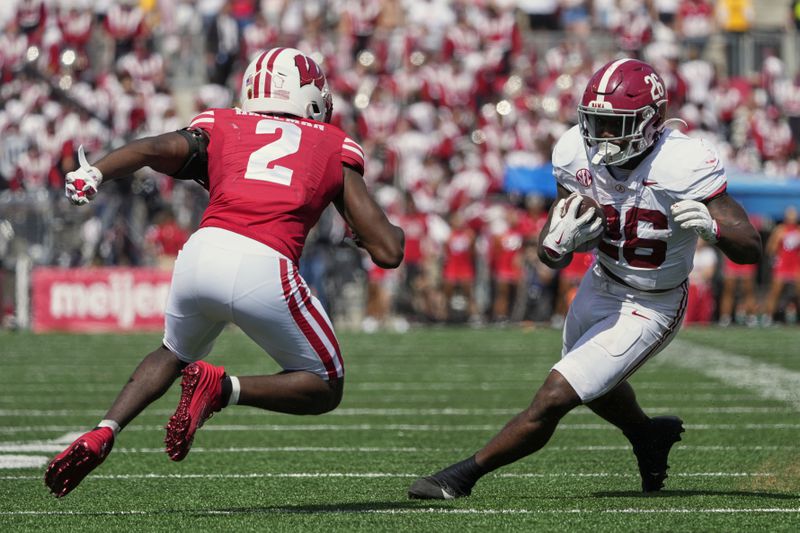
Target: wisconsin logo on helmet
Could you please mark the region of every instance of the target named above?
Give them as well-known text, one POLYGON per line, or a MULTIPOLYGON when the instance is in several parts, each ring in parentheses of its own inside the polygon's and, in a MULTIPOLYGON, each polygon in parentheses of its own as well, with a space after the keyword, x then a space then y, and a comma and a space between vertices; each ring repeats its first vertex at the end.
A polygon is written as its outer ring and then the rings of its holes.
POLYGON ((305 55, 296 55, 294 59, 295 63, 300 74, 300 87, 313 83, 319 90, 323 90, 325 82, 325 78, 320 67, 313 59, 305 55))

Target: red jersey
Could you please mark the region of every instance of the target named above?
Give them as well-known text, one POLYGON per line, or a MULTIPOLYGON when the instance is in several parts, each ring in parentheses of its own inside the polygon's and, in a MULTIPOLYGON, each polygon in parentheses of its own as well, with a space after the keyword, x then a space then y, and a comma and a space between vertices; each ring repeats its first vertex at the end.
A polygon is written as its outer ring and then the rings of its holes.
POLYGON ((527 241, 537 241, 542 230, 547 222, 548 216, 547 212, 540 213, 535 216, 527 212, 523 212, 520 217, 520 220, 518 224, 518 228, 527 241))
POLYGON ((517 281, 520 277, 522 272, 521 265, 521 257, 524 241, 523 236, 516 228, 509 230, 502 235, 497 237, 496 243, 492 253, 492 264, 495 277, 505 281, 517 281))
POLYGON ((151 227, 148 231, 146 237, 147 241, 156 247, 159 254, 176 257, 188 238, 188 234, 175 221, 170 221, 159 225, 151 227))
POLYGON ((404 263, 415 265, 421 263, 423 259, 423 254, 422 243, 428 231, 427 220, 427 216, 423 213, 407 214, 401 218, 401 224, 405 233, 405 250, 404 263))
POLYGON ((343 164, 363 174, 364 158, 362 148, 337 127, 308 119, 297 119, 245 112, 238 109, 211 109, 199 114, 189 126, 202 129, 209 133, 208 166, 209 203, 199 227, 220 227, 264 243, 297 263, 301 254, 307 235, 329 203, 343 190, 343 164))
POLYGON ((723 272, 726 277, 732 277, 736 278, 749 277, 753 276, 757 271, 757 264, 737 264, 732 261, 723 254, 723 272))
POLYGON ((704 0, 683 0, 678 10, 678 15, 682 21, 682 31, 683 37, 690 38, 704 38, 709 36, 714 29, 714 7, 711 2, 704 0))
POLYGON ((561 276, 568 280, 579 282, 594 262, 595 258, 594 252, 588 252, 582 253, 574 251, 572 261, 560 271, 561 276))
POLYGON ((473 281, 475 276, 474 268, 473 245, 473 231, 467 228, 461 229, 453 230, 445 246, 445 264, 443 272, 443 276, 445 280, 454 282, 463 281, 473 281))
POLYGON ((112 3, 107 12, 104 24, 105 28, 108 33, 114 40, 119 41, 133 38, 143 34, 145 30, 144 13, 139 7, 124 6, 112 3))
POLYGON ((774 268, 774 274, 784 279, 793 281, 796 276, 800 273, 800 227, 796 224, 791 224, 785 223, 781 241, 775 257, 774 268))

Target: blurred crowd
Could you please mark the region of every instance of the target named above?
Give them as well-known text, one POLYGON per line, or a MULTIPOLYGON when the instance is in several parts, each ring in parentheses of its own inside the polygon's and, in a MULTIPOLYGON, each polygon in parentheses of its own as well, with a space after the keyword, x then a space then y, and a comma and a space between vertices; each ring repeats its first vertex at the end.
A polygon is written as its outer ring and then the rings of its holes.
MULTIPOLYGON (((504 170, 510 166, 537 167, 548 163, 553 142, 576 121, 576 105, 591 73, 610 59, 626 54, 652 63, 668 84, 671 117, 683 119, 686 133, 710 139, 719 148, 728 167, 765 176, 799 177, 800 85, 777 47, 761 47, 753 70, 741 67, 756 2, 717 0, 275 0, 141 0, 135 1, 13 0, 0 6, 0 101, 0 246, 5 274, 0 289, 4 315, 13 314, 12 269, 22 254, 37 264, 69 266, 118 265, 168 266, 205 208, 206 194, 200 187, 143 170, 132 179, 108 184, 89 208, 69 208, 62 195, 63 175, 76 166, 76 148, 82 144, 91 161, 127 140, 182 128, 203 108, 235 106, 244 68, 257 51, 276 46, 293 46, 313 56, 323 66, 334 94, 334 123, 361 142, 367 158, 366 178, 380 204, 406 231, 406 258, 400 271, 384 271, 370 266, 356 249, 343 244, 344 229, 337 215, 327 214, 312 235, 301 263, 304 275, 339 323, 372 331, 382 327, 406 329, 410 322, 560 323, 578 281, 592 260, 591 254, 579 254, 568 269, 558 273, 541 266, 536 256, 536 241, 552 198, 510 193, 504 189, 504 170)), ((713 249, 699 250, 694 278, 694 321, 751 324, 796 320, 800 253, 796 223, 788 210, 783 220, 757 220, 769 247, 764 264, 739 275, 713 249)), ((795 24, 787 8, 787 28, 795 24)))

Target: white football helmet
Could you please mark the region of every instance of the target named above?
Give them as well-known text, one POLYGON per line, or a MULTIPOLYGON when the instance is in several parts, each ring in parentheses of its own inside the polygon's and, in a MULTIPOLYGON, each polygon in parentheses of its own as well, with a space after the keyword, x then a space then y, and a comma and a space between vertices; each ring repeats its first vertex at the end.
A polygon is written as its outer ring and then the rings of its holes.
POLYGON ((332 100, 327 81, 322 69, 314 60, 297 49, 280 47, 268 50, 256 56, 245 71, 241 90, 241 107, 246 112, 283 113, 324 122, 330 122, 332 111, 332 100))

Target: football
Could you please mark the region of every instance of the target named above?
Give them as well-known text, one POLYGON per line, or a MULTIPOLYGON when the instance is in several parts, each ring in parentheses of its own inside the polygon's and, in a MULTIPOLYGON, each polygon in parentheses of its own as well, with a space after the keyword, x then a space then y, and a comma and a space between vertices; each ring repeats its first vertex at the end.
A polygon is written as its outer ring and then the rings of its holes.
POLYGON ((607 227, 607 222, 604 211, 598 202, 591 197, 580 194, 568 197, 563 207, 562 215, 566 213, 567 209, 573 201, 581 201, 577 213, 577 218, 586 213, 587 210, 594 208, 595 216, 601 218, 603 227, 603 232, 596 238, 579 245, 575 250, 575 252, 583 253, 588 252, 594 249, 598 246, 607 227))

